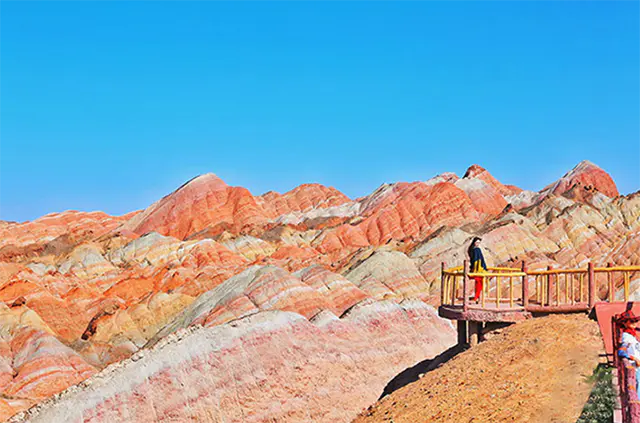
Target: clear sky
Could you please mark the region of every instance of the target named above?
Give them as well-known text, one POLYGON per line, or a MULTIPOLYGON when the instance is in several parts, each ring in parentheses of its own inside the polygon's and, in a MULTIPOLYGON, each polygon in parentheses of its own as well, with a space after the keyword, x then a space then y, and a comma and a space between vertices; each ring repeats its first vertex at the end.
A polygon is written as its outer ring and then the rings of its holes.
POLYGON ((274 2, 1 2, 0 59, 0 219, 24 221, 62 210, 101 210, 116 215, 147 206, 197 174, 214 172, 231 185, 245 186, 257 195, 269 190, 284 192, 306 181, 334 186, 353 198, 367 194, 384 182, 424 180, 448 170, 461 175, 473 162, 482 165, 501 181, 537 191, 586 158, 610 172, 623 194, 640 190, 639 2, 356 2, 346 3, 274 2))

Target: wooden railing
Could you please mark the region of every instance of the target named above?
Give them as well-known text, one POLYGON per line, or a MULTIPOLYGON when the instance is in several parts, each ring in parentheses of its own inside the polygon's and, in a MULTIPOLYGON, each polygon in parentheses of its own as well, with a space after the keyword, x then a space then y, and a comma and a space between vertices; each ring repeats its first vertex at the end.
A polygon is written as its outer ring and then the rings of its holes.
POLYGON ((478 277, 483 277, 484 281, 482 294, 480 296, 480 304, 483 309, 489 304, 495 304, 496 308, 507 308, 502 306, 503 303, 508 304, 508 308, 514 308, 519 301, 521 302, 522 297, 518 297, 514 287, 516 278, 522 279, 527 275, 520 269, 505 267, 489 267, 485 273, 472 273, 468 272, 468 263, 465 261, 463 266, 447 269, 446 270, 442 262, 441 301, 442 304, 454 305, 463 305, 465 312, 468 308, 469 304, 469 293, 474 291, 473 285, 474 281, 469 278, 478 277), (462 294, 467 292, 467 296, 462 294))
POLYGON ((591 263, 584 269, 556 269, 549 267, 545 270, 529 270, 523 261, 521 268, 491 267, 482 273, 470 273, 468 267, 467 260, 462 266, 446 269, 443 262, 441 266, 441 305, 461 305, 466 312, 470 305, 470 296, 474 291, 474 277, 483 277, 483 288, 479 304, 480 308, 512 309, 517 308, 534 312, 557 311, 555 312, 587 310, 591 309, 597 301, 615 302, 616 287, 622 287, 622 295, 619 301, 628 301, 630 293, 630 282, 632 274, 640 271, 640 266, 614 266, 610 264, 606 267, 596 267, 591 263))
POLYGON ((587 269, 554 269, 550 266, 546 270, 528 271, 527 283, 533 282, 533 294, 526 308, 535 311, 542 311, 553 308, 559 311, 571 311, 577 309, 591 308, 595 302, 595 298, 593 295, 595 291, 593 267, 590 262, 587 269))

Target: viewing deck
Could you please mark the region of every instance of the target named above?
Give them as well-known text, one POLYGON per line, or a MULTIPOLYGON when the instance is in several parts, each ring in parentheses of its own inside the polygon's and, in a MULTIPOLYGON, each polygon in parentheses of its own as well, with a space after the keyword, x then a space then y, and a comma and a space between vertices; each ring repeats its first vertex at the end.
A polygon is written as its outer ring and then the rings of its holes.
POLYGON ((526 262, 519 268, 493 267, 482 273, 472 273, 468 271, 468 261, 462 266, 446 269, 442 262, 441 283, 441 305, 438 312, 441 317, 457 321, 490 322, 517 322, 539 314, 579 312, 588 312, 599 302, 627 302, 629 298, 631 276, 640 271, 640 266, 618 266, 596 267, 591 263, 584 269, 554 269, 549 267, 545 270, 528 270, 526 262), (474 291, 475 277, 483 277, 483 288, 478 304, 471 297, 474 291))

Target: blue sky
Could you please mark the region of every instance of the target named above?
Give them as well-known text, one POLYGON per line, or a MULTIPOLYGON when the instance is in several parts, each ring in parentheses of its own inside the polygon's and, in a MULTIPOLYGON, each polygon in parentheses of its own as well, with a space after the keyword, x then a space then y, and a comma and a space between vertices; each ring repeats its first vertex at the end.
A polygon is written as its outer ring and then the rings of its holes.
POLYGON ((145 207, 199 173, 213 172, 232 185, 243 185, 257 195, 269 190, 283 192, 308 181, 334 186, 352 197, 366 195, 383 182, 424 180, 447 170, 462 175, 469 165, 479 163, 501 181, 537 191, 586 158, 608 170, 624 194, 640 190, 639 2, 356 2, 346 3, 274 2, 2 2, 0 38, 0 219, 24 221, 61 210, 102 210, 115 215, 145 207))

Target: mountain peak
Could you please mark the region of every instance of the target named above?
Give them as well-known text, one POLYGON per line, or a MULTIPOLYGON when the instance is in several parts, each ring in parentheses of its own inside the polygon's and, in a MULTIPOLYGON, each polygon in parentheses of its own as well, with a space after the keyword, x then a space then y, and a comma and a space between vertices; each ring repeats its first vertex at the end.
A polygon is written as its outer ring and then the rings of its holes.
POLYGON ((206 173, 197 176, 189 180, 179 187, 176 192, 188 187, 198 188, 199 187, 206 187, 210 190, 218 190, 227 188, 228 186, 223 180, 213 173, 206 173))
POLYGON ((509 185, 509 186, 504 185, 493 177, 485 168, 476 164, 472 164, 467 170, 464 175, 462 179, 465 180, 474 179, 478 179, 483 181, 491 186, 499 192, 503 196, 513 195, 517 194, 522 191, 520 188, 513 186, 509 185))
POLYGON ((541 192, 545 194, 551 193, 557 195, 561 195, 570 190, 576 186, 584 186, 585 188, 594 189, 611 198, 616 197, 619 195, 616 185, 610 175, 601 168, 592 162, 584 159, 557 181, 544 188, 541 192))
POLYGON ((463 177, 464 178, 473 178, 485 172, 488 172, 484 168, 476 164, 473 164, 468 168, 463 177))

